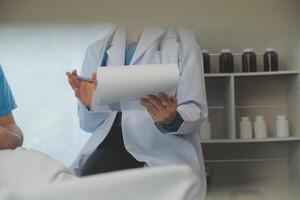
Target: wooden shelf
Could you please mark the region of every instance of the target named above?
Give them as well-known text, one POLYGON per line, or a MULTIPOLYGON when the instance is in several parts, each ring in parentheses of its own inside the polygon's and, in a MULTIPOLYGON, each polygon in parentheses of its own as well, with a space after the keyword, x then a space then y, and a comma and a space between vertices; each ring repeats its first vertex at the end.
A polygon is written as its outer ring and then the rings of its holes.
POLYGON ((241 72, 235 73, 216 73, 206 74, 203 76, 208 77, 241 77, 258 76, 267 76, 290 75, 295 75, 299 74, 299 71, 293 70, 286 70, 288 71, 283 71, 265 72, 249 72, 245 73, 241 72))
MULTIPOLYGON (((285 108, 288 106, 284 105, 252 105, 238 106, 239 105, 235 106, 235 109, 243 109, 258 108, 264 109, 277 108, 285 108)), ((213 110, 222 110, 227 108, 224 106, 208 106, 208 109, 213 110)))
POLYGON ((291 187, 283 181, 277 177, 276 181, 272 180, 258 181, 254 184, 250 182, 237 182, 240 184, 237 184, 230 182, 226 184, 218 184, 220 185, 214 184, 208 186, 207 200, 220 200, 218 199, 226 200, 249 199, 271 199, 275 200, 290 199, 291 187))
POLYGON ((284 105, 252 105, 238 106, 238 105, 234 107, 237 109, 244 109, 257 108, 264 109, 279 108, 285 108, 288 106, 284 105))
POLYGON ((202 143, 205 144, 210 144, 227 143, 254 143, 271 142, 283 142, 296 141, 300 141, 300 137, 290 137, 282 138, 272 137, 268 137, 270 138, 258 139, 254 139, 256 138, 250 139, 219 139, 203 140, 202 143))
POLYGON ((228 163, 247 163, 252 162, 250 163, 257 162, 279 162, 288 161, 288 159, 283 159, 275 158, 277 159, 272 158, 266 159, 267 158, 263 159, 233 159, 217 160, 205 160, 205 163, 211 163, 216 164, 221 163, 219 164, 228 163))

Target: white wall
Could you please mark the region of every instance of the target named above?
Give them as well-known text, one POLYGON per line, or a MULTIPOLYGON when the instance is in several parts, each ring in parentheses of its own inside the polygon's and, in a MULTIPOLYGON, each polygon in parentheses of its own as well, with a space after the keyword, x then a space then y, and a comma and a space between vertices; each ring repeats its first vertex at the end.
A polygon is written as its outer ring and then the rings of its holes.
POLYGON ((258 51, 262 51, 267 47, 271 47, 276 48, 281 55, 287 67, 283 68, 297 69, 298 60, 295 60, 295 35, 298 23, 298 0, 228 0, 224 1, 220 0, 139 0, 59 0, 0 0, 0 23, 11 23, 26 24, 30 23, 39 24, 84 24, 88 23, 93 24, 101 22, 119 22, 130 23, 134 22, 174 24, 188 26, 194 28, 197 32, 198 39, 201 45, 214 53, 219 52, 221 48, 230 48, 239 53, 243 48, 251 47, 258 51))

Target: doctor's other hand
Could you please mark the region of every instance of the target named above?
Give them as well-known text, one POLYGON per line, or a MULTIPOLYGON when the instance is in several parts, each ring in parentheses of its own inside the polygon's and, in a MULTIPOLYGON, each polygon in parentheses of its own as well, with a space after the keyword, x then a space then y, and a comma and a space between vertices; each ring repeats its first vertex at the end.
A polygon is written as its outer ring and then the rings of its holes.
POLYGON ((147 95, 147 98, 142 98, 140 99, 140 103, 145 107, 155 122, 166 124, 170 124, 175 120, 177 113, 177 99, 173 96, 168 96, 167 94, 163 93, 159 93, 159 95, 158 96, 154 95, 147 95))
POLYGON ((66 72, 67 78, 68 76, 68 81, 70 85, 75 93, 75 95, 82 104, 89 108, 91 107, 92 99, 94 91, 96 88, 97 84, 96 79, 97 81, 97 77, 96 73, 93 73, 91 78, 93 81, 94 82, 90 82, 79 80, 77 78, 77 72, 78 71, 74 70, 71 72, 66 72))

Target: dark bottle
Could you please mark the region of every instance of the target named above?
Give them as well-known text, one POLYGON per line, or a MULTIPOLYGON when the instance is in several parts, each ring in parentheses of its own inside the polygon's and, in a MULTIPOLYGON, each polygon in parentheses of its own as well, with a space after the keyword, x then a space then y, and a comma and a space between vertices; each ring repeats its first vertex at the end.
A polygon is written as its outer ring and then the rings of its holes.
POLYGON ((278 55, 274 49, 272 48, 268 48, 265 50, 264 59, 264 71, 278 71, 279 69, 278 59, 278 55))
POLYGON ((211 69, 210 59, 210 55, 209 55, 207 50, 203 49, 202 51, 203 59, 204 73, 209 73, 211 72, 210 68, 211 69))
POLYGON ((230 49, 224 49, 221 51, 220 60, 220 73, 233 73, 234 71, 234 59, 233 54, 232 54, 230 49))
POLYGON ((243 50, 242 61, 242 71, 245 72, 257 72, 257 61, 256 54, 255 54, 253 49, 248 48, 243 50))

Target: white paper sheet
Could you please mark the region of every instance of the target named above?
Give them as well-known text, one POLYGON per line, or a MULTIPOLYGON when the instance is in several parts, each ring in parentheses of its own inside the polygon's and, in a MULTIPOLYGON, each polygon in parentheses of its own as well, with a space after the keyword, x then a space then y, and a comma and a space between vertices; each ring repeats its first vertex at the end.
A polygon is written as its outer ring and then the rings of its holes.
POLYGON ((98 105, 106 105, 126 100, 134 99, 145 96, 149 94, 157 94, 160 92, 169 92, 176 88, 178 84, 179 78, 178 64, 157 64, 155 65, 140 65, 124 66, 102 67, 98 68, 97 75, 97 87, 94 99, 98 105))

